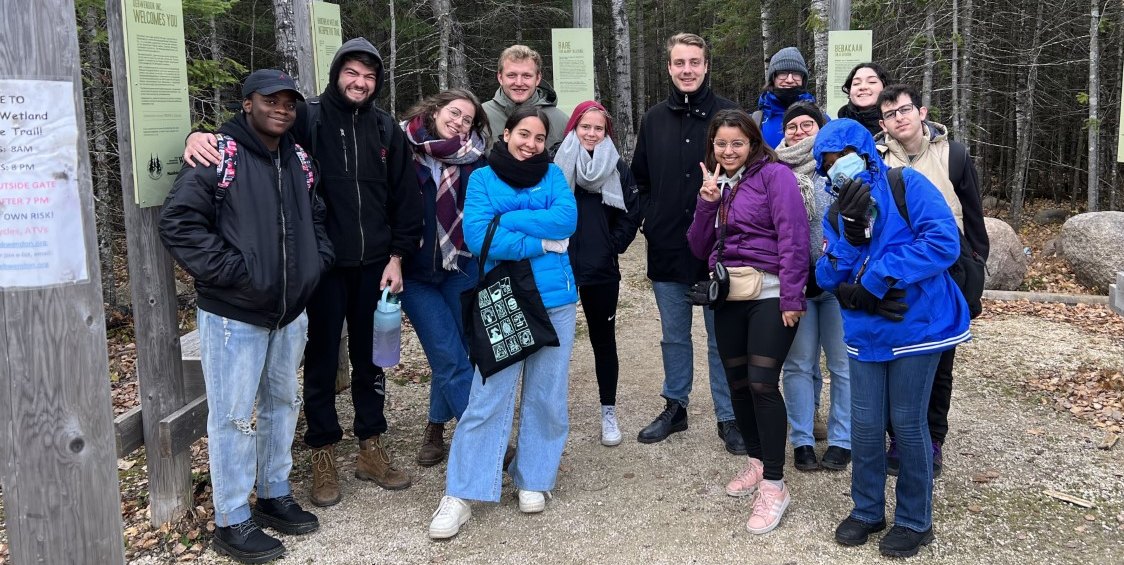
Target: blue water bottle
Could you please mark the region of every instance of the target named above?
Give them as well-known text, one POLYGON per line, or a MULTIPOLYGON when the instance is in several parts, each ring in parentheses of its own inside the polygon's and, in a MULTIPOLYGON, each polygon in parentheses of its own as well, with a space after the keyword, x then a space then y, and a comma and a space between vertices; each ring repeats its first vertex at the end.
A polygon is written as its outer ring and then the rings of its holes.
POLYGON ((373 317, 372 362, 377 366, 385 368, 395 366, 400 362, 401 344, 401 307, 397 295, 391 294, 389 286, 384 289, 373 317))

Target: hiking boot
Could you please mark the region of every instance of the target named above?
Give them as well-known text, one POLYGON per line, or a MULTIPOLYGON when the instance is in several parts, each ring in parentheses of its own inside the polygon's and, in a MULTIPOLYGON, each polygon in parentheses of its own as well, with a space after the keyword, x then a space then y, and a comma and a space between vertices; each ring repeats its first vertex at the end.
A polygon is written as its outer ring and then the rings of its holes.
POLYGON ((939 441, 932 441, 932 448, 933 476, 934 480, 940 476, 943 470, 943 450, 942 452, 943 442, 939 441))
POLYGON ((620 430, 615 406, 601 405, 601 444, 605 446, 615 446, 621 444, 622 436, 620 430))
POLYGON ((472 514, 469 504, 460 498, 446 495, 442 498, 438 507, 433 514, 429 530, 429 538, 434 539, 446 539, 455 536, 459 531, 460 527, 470 519, 472 514))
POLYGON ((931 543, 934 538, 932 527, 923 532, 917 532, 903 526, 894 525, 879 543, 879 548, 882 555, 892 557, 910 557, 916 555, 922 546, 931 543))
POLYGON ((753 511, 746 525, 747 530, 754 534, 762 534, 770 532, 778 526, 781 519, 790 502, 790 496, 786 485, 775 486, 772 481, 762 480, 758 488, 757 494, 753 504, 753 511))
POLYGON ((851 450, 837 446, 829 446, 825 452, 821 460, 821 465, 826 469, 838 471, 845 470, 851 460, 851 450))
POLYGON ((839 544, 847 546, 857 546, 865 544, 868 540, 870 534, 880 532, 886 528, 886 524, 885 519, 873 524, 861 521, 849 516, 838 525, 835 531, 835 539, 839 544))
POLYGON ((889 447, 886 452, 886 464, 887 474, 891 476, 898 476, 900 465, 900 456, 894 436, 891 436, 889 447))
POLYGON ((734 479, 727 484, 725 490, 728 495, 734 497, 743 497, 753 494, 762 480, 763 474, 763 463, 758 459, 750 457, 746 467, 736 475, 734 479))
POLYGON ((519 510, 523 513, 537 513, 541 512, 545 509, 546 501, 550 496, 549 492, 532 491, 528 490, 518 489, 517 493, 519 510))
POLYGON ((253 511, 253 520, 261 526, 269 527, 284 534, 297 535, 313 532, 319 528, 319 522, 315 515, 303 509, 291 494, 279 497, 267 499, 258 498, 253 511))
POLYGON ((828 439, 828 429, 825 419, 818 410, 815 413, 813 427, 813 438, 817 441, 823 441, 828 439))
POLYGON ((355 472, 355 478, 372 481, 387 490, 402 490, 411 486, 411 479, 406 473, 393 465, 390 459, 390 455, 383 443, 380 435, 375 435, 359 442, 360 449, 355 472))
POLYGON ((813 446, 807 445, 794 448, 793 453, 793 462, 796 469, 802 471, 811 471, 819 469, 820 466, 815 453, 813 446))
POLYGON ((310 497, 312 504, 322 507, 334 505, 341 500, 336 463, 334 455, 334 445, 329 445, 318 448, 314 448, 311 455, 311 463, 313 474, 313 486, 310 497))
POLYGON ((514 459, 516 454, 516 447, 510 444, 506 447, 502 465, 502 470, 506 472, 514 459))
POLYGON ((747 449, 743 437, 734 420, 729 420, 717 423, 719 437, 724 441, 726 451, 734 455, 747 455, 747 449))
POLYGON ((688 429, 687 413, 685 408, 676 401, 668 399, 665 408, 655 420, 639 432, 637 439, 640 443, 656 443, 664 440, 672 433, 684 431, 688 429))
POLYGON ((250 564, 257 564, 269 562, 282 556, 286 552, 283 544, 277 539, 263 532, 253 519, 226 527, 216 527, 212 541, 213 548, 217 553, 228 556, 241 563, 250 564))
POLYGON ((444 424, 429 422, 426 427, 423 433, 423 440, 417 455, 417 463, 424 467, 428 467, 436 465, 444 460, 446 453, 446 446, 444 440, 444 424))

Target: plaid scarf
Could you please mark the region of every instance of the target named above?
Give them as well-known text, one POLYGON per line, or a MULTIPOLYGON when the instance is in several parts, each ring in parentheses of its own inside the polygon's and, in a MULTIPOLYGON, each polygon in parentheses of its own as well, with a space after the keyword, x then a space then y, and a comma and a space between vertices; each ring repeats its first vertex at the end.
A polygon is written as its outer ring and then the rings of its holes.
POLYGON ((400 125, 412 147, 420 185, 432 179, 437 187, 435 204, 437 237, 437 244, 442 256, 442 267, 447 270, 456 270, 458 257, 472 257, 465 248, 462 226, 463 220, 464 195, 459 185, 461 166, 477 162, 483 155, 485 146, 483 140, 477 132, 472 132, 468 135, 445 139, 436 138, 426 131, 424 125, 424 116, 417 116, 411 120, 403 121, 400 125))

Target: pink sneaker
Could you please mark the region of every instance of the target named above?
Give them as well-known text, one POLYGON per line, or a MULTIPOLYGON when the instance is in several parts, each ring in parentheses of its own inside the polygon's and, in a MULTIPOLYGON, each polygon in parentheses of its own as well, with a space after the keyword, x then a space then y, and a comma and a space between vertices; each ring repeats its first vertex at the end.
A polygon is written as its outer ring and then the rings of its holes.
POLYGON ((742 497, 750 495, 754 493, 763 478, 763 464, 760 460, 750 457, 747 466, 734 477, 726 486, 726 492, 729 496, 736 497, 742 497))
POLYGON ((762 481, 759 487, 757 495, 753 503, 753 511, 746 525, 747 530, 754 534, 763 534, 771 531, 777 527, 791 499, 786 485, 778 488, 768 481, 762 481))

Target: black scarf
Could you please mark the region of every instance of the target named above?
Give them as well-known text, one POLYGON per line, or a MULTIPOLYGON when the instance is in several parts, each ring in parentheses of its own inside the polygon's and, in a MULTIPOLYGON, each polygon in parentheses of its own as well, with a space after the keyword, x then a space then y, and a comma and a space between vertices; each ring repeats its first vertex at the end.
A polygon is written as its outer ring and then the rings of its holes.
POLYGON ((545 177, 551 160, 546 151, 521 161, 513 157, 510 153, 506 143, 502 141, 494 145, 488 157, 488 162, 499 178, 509 185, 516 189, 528 188, 537 184, 545 177))
POLYGON ((801 96, 808 92, 804 87, 780 88, 775 87, 771 90, 783 107, 786 108, 795 102, 799 100, 801 96))
POLYGON ((837 114, 839 118, 848 118, 857 121, 865 127, 873 135, 883 132, 879 122, 881 119, 881 113, 880 106, 876 105, 866 109, 859 108, 849 102, 840 108, 837 114))

